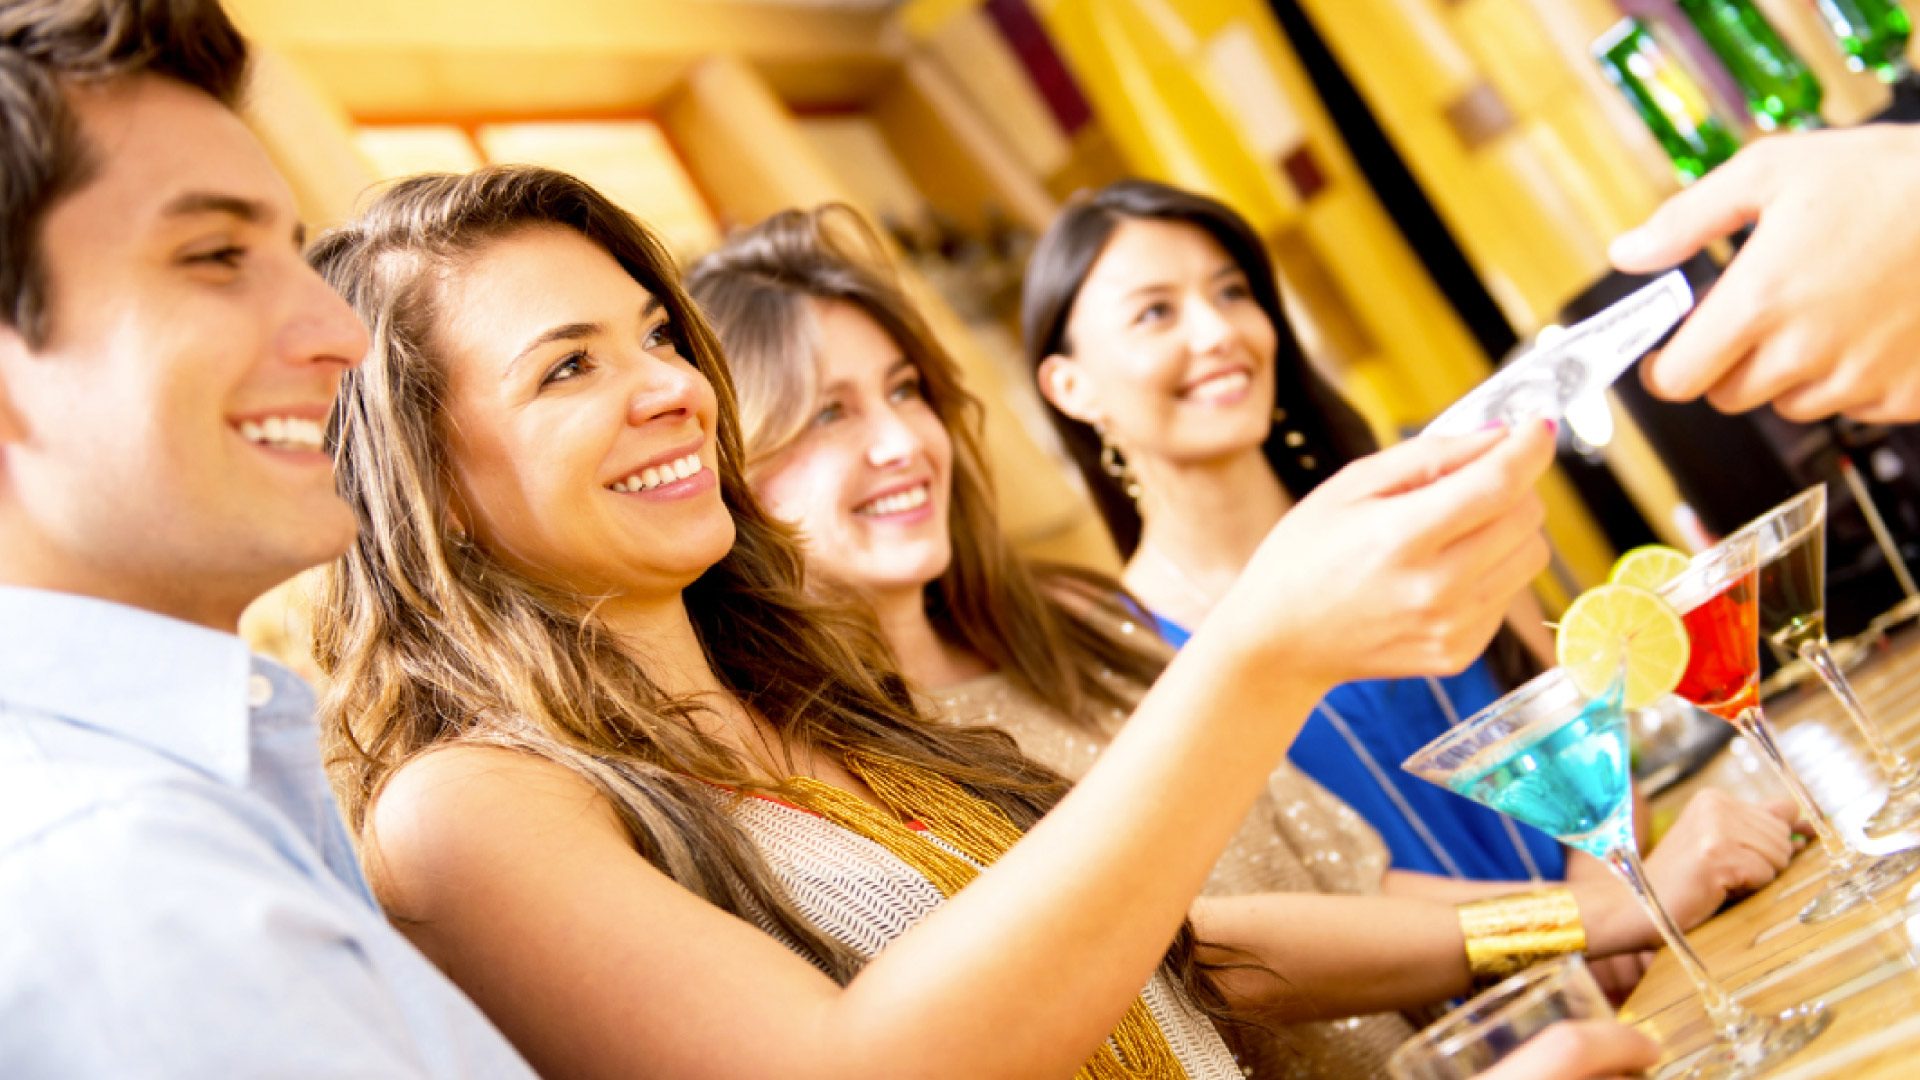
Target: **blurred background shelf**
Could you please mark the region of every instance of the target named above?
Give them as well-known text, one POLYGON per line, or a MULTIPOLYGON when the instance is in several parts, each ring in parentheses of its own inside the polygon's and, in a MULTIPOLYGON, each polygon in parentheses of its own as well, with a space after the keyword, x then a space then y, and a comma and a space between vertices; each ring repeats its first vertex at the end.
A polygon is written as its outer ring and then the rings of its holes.
MULTIPOLYGON (((1285 280, 1286 301, 1311 354, 1388 440, 1416 429, 1543 330, 1590 311, 1611 293, 1604 248, 1679 186, 1663 150, 1590 58, 1591 43, 1628 13, 1667 28, 1724 110, 1738 89, 1666 0, 551 0, 232 0, 237 20, 263 45, 251 118, 316 225, 344 221, 369 185, 418 171, 527 160, 579 172, 657 228, 684 258, 697 257, 728 231, 787 206, 848 201, 882 224, 908 265, 912 285, 983 399, 1005 519, 1020 545, 1034 554, 1112 568, 1117 559, 1080 487, 1062 465, 1017 348, 1017 300, 1025 254, 1065 198, 1080 190, 1133 174, 1203 190, 1232 204, 1265 235, 1285 280)), ((1566 439, 1562 468, 1545 486, 1555 563, 1536 590, 1550 612, 1603 575, 1619 549, 1655 539, 1683 546, 1828 475, 1843 443, 1860 463, 1901 542, 1920 557, 1920 449, 1905 431, 1816 430, 1653 403, 1625 382, 1600 410, 1607 433, 1566 439)), ((1820 82, 1826 122, 1856 123, 1887 109, 1893 95, 1879 79, 1850 70, 1810 2, 1759 0, 1757 5, 1820 82)), ((1870 594, 1888 571, 1877 552, 1851 549, 1843 496, 1835 504, 1835 608, 1854 564, 1870 594)), ((1761 135, 1748 118, 1729 111, 1743 139, 1761 135)))

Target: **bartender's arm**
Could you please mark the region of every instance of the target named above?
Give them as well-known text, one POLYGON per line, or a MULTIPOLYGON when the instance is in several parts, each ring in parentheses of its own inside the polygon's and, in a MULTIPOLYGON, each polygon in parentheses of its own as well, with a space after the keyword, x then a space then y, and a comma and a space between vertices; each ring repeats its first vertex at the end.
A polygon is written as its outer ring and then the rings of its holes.
POLYGON ((1878 124, 1854 129, 1773 137, 1757 143, 1667 202, 1646 224, 1616 240, 1610 253, 1618 269, 1640 272, 1662 269, 1748 224, 1756 225, 1751 237, 1665 350, 1643 361, 1642 378, 1653 394, 1676 401, 1704 396, 1720 410, 1735 413, 1770 403, 1788 419, 1809 420, 1840 414, 1862 421, 1920 421, 1920 207, 1920 126, 1878 124))

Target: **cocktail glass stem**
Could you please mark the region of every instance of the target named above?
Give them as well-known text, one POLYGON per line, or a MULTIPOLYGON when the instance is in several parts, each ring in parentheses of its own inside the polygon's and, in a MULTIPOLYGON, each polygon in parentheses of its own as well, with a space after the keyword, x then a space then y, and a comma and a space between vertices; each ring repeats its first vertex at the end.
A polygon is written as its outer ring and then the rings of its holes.
POLYGON ((1779 748, 1770 724, 1759 706, 1743 710, 1733 721, 1734 726, 1760 749, 1800 810, 1803 818, 1813 829, 1831 864, 1831 872, 1837 877, 1851 867, 1859 855, 1844 838, 1787 762, 1779 748))
POLYGON ((1827 640, 1821 638, 1803 643, 1799 648, 1800 655, 1819 675, 1865 740, 1893 790, 1912 786, 1920 777, 1914 766, 1893 748, 1878 725, 1871 719, 1832 655, 1827 640))
POLYGON ((1623 842, 1612 845, 1606 852, 1607 862, 1632 890, 1697 989, 1707 1013, 1721 1039, 1735 1045, 1752 1021, 1751 1015, 1737 1005, 1713 977, 1652 890, 1643 865, 1630 837, 1624 837, 1623 842))
POLYGON ((1910 599, 1920 598, 1920 591, 1885 521, 1852 460, 1844 454, 1839 459, 1839 469, 1880 548, 1906 597, 1910 599))

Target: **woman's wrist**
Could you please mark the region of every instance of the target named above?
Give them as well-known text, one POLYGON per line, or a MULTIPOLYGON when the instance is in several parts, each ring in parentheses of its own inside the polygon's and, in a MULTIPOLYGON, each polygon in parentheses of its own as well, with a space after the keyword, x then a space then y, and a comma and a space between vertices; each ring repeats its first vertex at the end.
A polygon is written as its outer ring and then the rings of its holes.
POLYGON ((1324 640, 1330 630, 1329 626, 1295 625, 1289 616, 1272 612, 1250 612, 1243 618, 1237 598, 1229 597, 1196 629, 1179 655, 1191 654, 1228 679, 1279 700, 1306 699, 1311 706, 1344 680, 1328 672, 1325 665, 1305 662, 1316 650, 1301 646, 1324 640))
POLYGON ((1586 953, 1596 958, 1636 952, 1658 947, 1661 943, 1653 925, 1625 885, 1618 879, 1611 876, 1607 878, 1566 882, 1578 905, 1587 937, 1586 953))

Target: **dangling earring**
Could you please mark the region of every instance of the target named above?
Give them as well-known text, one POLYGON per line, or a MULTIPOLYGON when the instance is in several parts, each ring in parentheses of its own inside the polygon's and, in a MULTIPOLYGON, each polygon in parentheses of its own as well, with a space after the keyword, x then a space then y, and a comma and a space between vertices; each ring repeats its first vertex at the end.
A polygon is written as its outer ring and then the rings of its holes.
POLYGON ((1109 438, 1104 425, 1095 425, 1095 430, 1101 439, 1100 464, 1103 471, 1118 482, 1127 496, 1137 503, 1142 495, 1140 486, 1130 466, 1115 443, 1109 438))

